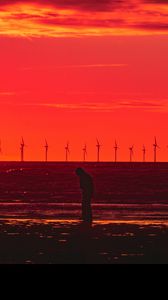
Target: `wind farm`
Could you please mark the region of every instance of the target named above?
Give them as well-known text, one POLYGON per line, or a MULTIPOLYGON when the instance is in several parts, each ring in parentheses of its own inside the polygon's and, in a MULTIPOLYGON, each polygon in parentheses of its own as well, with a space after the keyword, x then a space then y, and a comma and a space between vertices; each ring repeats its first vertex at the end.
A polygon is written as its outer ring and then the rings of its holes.
MULTIPOLYGON (((150 157, 148 152, 148 158, 146 154, 147 152, 147 148, 143 143, 142 152, 142 158, 140 152, 140 147, 136 146, 136 156, 135 153, 135 145, 128 146, 129 153, 129 157, 124 159, 120 159, 118 155, 119 150, 126 154, 126 148, 122 147, 122 145, 119 149, 119 145, 116 139, 113 146, 114 152, 114 156, 112 156, 107 159, 106 154, 106 150, 100 143, 98 139, 96 139, 96 151, 95 156, 88 156, 88 146, 86 141, 82 148, 82 155, 81 159, 77 159, 73 153, 70 149, 70 143, 68 142, 66 143, 64 148, 65 154, 65 162, 77 161, 81 162, 92 161, 99 162, 103 161, 112 162, 118 163, 116 162, 142 162, 144 163, 153 161, 155 163, 160 161, 159 156, 160 152, 168 147, 163 145, 161 149, 155 136, 154 139, 154 143, 150 145, 150 157), (152 155, 152 148, 153 150, 153 158, 152 155), (71 155, 72 158, 70 158, 70 153, 71 155)), ((49 154, 49 145, 47 140, 45 137, 44 150, 44 158, 42 159, 44 162, 55 161, 64 161, 64 159, 60 160, 57 159, 57 149, 50 142, 55 153, 54 159, 50 159, 49 154)), ((23 137, 22 136, 20 143, 20 162, 30 161, 29 156, 29 149, 27 150, 27 154, 25 159, 25 149, 26 145, 23 137)), ((2 151, 2 140, 0 140, 0 147, 1 161, 3 161, 3 155, 7 151, 6 147, 4 142, 3 145, 6 151, 2 151)), ((92 147, 90 145, 89 150, 93 152, 93 144, 92 147)), ((42 161, 37 158, 33 161, 42 161)), ((32 146, 30 151, 33 151, 32 146)), ((75 147, 72 148, 75 150, 75 147)), ((75 151, 73 152, 78 153, 76 151, 75 151)))
POLYGON ((168 86, 167 82, 168 64, 168 0, 32 0, 0 0, 0 125, 0 264, 121 264, 168 263, 168 139, 167 135, 168 121, 168 86))

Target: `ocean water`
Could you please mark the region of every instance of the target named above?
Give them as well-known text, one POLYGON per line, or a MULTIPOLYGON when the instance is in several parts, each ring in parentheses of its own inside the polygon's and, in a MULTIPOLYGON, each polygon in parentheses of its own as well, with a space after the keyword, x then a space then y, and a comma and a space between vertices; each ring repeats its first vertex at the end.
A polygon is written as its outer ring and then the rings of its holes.
POLYGON ((25 162, 26 163, 10 162, 0 162, 0 218, 31 219, 45 219, 49 220, 62 219, 76 220, 80 219, 81 213, 81 192, 79 186, 79 180, 75 173, 76 167, 82 167, 93 176, 95 190, 92 204, 94 220, 116 220, 124 221, 141 220, 161 222, 166 223, 168 219, 168 163, 93 163, 63 163, 59 162, 55 163, 25 162))

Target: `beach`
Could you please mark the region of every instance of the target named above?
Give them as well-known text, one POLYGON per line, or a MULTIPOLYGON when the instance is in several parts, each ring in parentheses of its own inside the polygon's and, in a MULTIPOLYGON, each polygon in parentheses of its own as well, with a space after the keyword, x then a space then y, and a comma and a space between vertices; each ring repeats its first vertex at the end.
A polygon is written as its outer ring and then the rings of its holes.
POLYGON ((13 219, 9 220, 0 220, 0 238, 1 242, 0 253, 0 263, 3 264, 163 264, 168 263, 168 226, 158 222, 142 222, 102 221, 93 222, 92 226, 78 221, 66 220, 30 220, 22 219, 16 220, 13 219))
POLYGON ((153 264, 161 264, 168 263, 168 190, 167 186, 168 178, 168 164, 135 164, 89 163, 85 164, 73 163, 51 163, 47 164, 41 163, 0 163, 0 264, 153 264), (75 175, 75 168, 79 165, 83 167, 92 175, 95 185, 94 199, 92 200, 93 224, 81 222, 81 193, 78 179, 75 175))

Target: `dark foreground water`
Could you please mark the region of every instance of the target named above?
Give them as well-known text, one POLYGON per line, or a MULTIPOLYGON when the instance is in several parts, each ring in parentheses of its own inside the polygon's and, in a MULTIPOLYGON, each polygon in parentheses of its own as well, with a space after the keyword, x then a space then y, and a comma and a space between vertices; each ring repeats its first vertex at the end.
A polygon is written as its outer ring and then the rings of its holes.
POLYGON ((0 163, 0 264, 33 264, 83 263, 104 263, 168 263, 168 163, 160 163, 156 164, 150 163, 116 163, 84 163, 0 163), (81 209, 81 196, 78 179, 75 173, 75 168, 81 166, 93 176, 95 187, 95 192, 92 204, 94 221, 92 225, 84 224, 80 221, 81 209))
POLYGON ((93 201, 93 214, 95 220, 118 220, 146 219, 166 221, 168 218, 168 163, 160 163, 156 164, 150 163, 120 163, 116 164, 112 163, 87 163, 85 164, 77 163, 0 163, 0 217, 11 218, 19 218, 80 219, 81 196, 78 179, 75 173, 76 167, 81 166, 93 176, 95 187, 95 193, 93 201))

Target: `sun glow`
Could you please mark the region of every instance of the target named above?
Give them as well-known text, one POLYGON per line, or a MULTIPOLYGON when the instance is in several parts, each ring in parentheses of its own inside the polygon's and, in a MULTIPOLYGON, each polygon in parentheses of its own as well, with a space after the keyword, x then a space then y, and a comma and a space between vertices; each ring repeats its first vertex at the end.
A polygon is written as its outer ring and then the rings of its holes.
POLYGON ((143 144, 147 150, 146 160, 153 161, 153 142, 156 135, 160 148, 158 152, 158 161, 168 161, 168 143, 166 135, 168 128, 167 116, 168 108, 168 98, 167 79, 168 61, 167 57, 168 49, 168 5, 158 0, 130 0, 126 1, 116 0, 74 0, 70 1, 62 0, 0 0, 0 44, 1 48, 0 63, 1 68, 0 77, 0 108, 1 131, 0 135, 1 147, 0 160, 20 160, 20 142, 22 135, 27 146, 25 150, 25 160, 44 160, 44 142, 46 137, 49 144, 49 161, 56 160, 61 161, 65 159, 65 145, 69 140, 71 150, 70 161, 83 160, 82 150, 86 142, 88 151, 88 161, 94 161, 96 156, 96 137, 101 140, 101 160, 110 161, 114 159, 114 140, 119 144, 119 161, 129 161, 129 147, 135 144, 135 161, 142 160, 143 144))
POLYGON ((76 7, 64 8, 49 5, 21 3, 19 4, 7 5, 5 6, 1 5, 0 14, 0 35, 19 37, 71 37, 113 35, 147 35, 160 34, 164 35, 168 33, 168 7, 164 5, 141 4, 129 9, 122 6, 110 11, 93 11, 83 10, 76 7))

